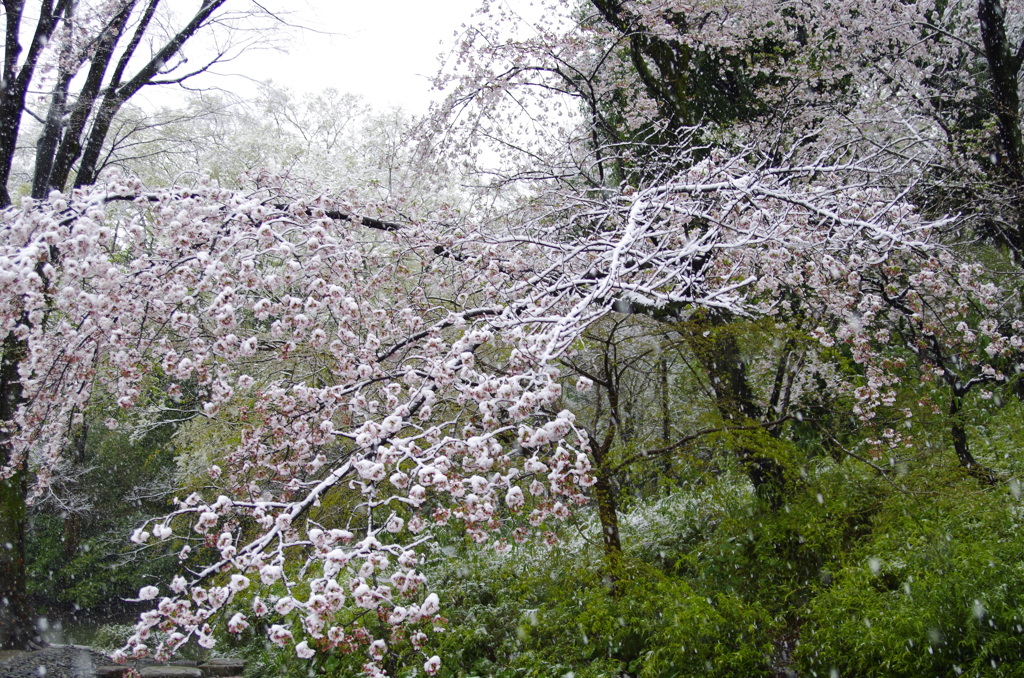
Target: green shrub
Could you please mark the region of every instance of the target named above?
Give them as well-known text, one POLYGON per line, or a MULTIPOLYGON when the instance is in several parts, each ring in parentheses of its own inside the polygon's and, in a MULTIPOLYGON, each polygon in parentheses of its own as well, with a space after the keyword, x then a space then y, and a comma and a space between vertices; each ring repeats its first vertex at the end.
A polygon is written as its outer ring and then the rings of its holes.
POLYGON ((691 675, 696 665, 709 675, 734 676, 764 674, 771 651, 771 620, 764 610, 726 594, 705 595, 654 566, 630 558, 613 580, 594 550, 578 544, 551 551, 540 547, 524 547, 503 558, 482 552, 468 553, 453 560, 459 567, 438 569, 431 581, 440 590, 450 628, 438 637, 443 676, 562 676, 570 673, 577 678, 621 675, 656 676, 691 675))
POLYGON ((1021 505, 1005 487, 981 488, 976 480, 967 478, 925 494, 917 486, 905 495, 895 495, 874 519, 872 538, 850 554, 831 587, 823 587, 809 606, 796 658, 800 668, 812 675, 829 675, 834 669, 841 675, 872 676, 977 675, 1024 676, 1024 610, 1020 607, 1024 596, 1024 537, 1020 530, 1021 505))

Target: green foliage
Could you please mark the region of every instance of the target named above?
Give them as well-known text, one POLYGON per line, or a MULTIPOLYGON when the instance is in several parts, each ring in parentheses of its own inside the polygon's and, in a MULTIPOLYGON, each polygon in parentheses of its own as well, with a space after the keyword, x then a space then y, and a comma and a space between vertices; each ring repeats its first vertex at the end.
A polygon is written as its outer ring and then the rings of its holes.
POLYGON ((152 559, 132 553, 127 540, 133 522, 130 518, 119 521, 121 529, 108 536, 97 534, 81 540, 72 554, 67 553, 66 521, 57 516, 41 515, 34 518, 28 542, 30 563, 28 591, 41 605, 41 610, 68 609, 117 609, 122 607, 121 598, 135 598, 141 585, 146 580, 170 575, 177 566, 176 558, 168 557, 152 559))
POLYGON ((91 646, 102 651, 108 652, 112 652, 122 647, 124 643, 124 639, 132 633, 133 625, 125 624, 105 624, 98 628, 90 641, 91 646))
POLYGON ((177 560, 166 546, 158 552, 152 546, 142 549, 128 541, 129 535, 145 518, 162 512, 167 506, 166 493, 173 487, 170 475, 174 462, 170 427, 158 427, 136 439, 121 430, 110 430, 98 421, 90 421, 87 432, 81 434, 78 450, 68 478, 54 488, 54 497, 34 508, 26 540, 28 581, 26 589, 38 608, 44 612, 89 610, 104 615, 124 611, 123 598, 134 598, 145 581, 169 577, 177 568, 177 560), (74 510, 66 510, 60 502, 66 497, 76 503, 74 510))
POLYGON ((1021 502, 1004 487, 983 491, 974 479, 953 480, 940 474, 915 481, 906 494, 893 494, 873 520, 872 537, 846 555, 831 587, 821 587, 809 608, 796 661, 807 670, 826 675, 835 667, 842 675, 877 676, 959 675, 1024 676, 1024 661, 1020 649, 1024 633, 1024 614, 1019 607, 1024 590, 1024 567, 1020 566, 1024 543, 1020 530, 1021 502))
POLYGON ((866 533, 865 521, 877 499, 878 481, 848 466, 823 463, 814 469, 804 469, 800 484, 793 488, 783 509, 775 512, 765 511, 752 501, 731 505, 717 529, 687 551, 679 554, 673 565, 676 573, 693 579, 714 590, 723 590, 748 599, 764 600, 775 616, 791 617, 812 588, 824 577, 845 549, 866 533))
MULTIPOLYGON (((672 578, 645 563, 629 562, 614 581, 581 572, 574 578, 576 585, 562 588, 564 597, 538 616, 538 624, 530 629, 529 637, 539 649, 558 638, 552 658, 566 661, 572 666, 611 668, 617 662, 620 669, 639 676, 690 676, 695 665, 704 667, 706 675, 732 676, 753 674, 764 670, 767 658, 769 619, 762 608, 747 605, 725 592, 706 598, 683 580, 672 578)), ((606 675, 601 669, 589 675, 606 675)))
MULTIPOLYGON (((451 626, 439 639, 447 676, 658 676, 691 675, 696 667, 711 675, 770 676, 787 667, 806 675, 909 676, 932 675, 1024 675, 1020 648, 1024 619, 1018 605, 1024 591, 1023 538, 1019 537, 1019 484, 987 489, 951 464, 923 466, 909 473, 887 468, 886 477, 853 459, 838 463, 827 457, 812 457, 797 473, 784 510, 767 511, 740 478, 725 475, 716 482, 680 486, 668 497, 639 499, 620 521, 627 551, 623 567, 613 580, 595 547, 566 534, 568 545, 550 553, 524 548, 503 559, 475 551, 457 554, 454 570, 439 562, 431 581, 441 592, 451 626)), ((582 535, 594 537, 594 528, 583 527, 582 535)))
MULTIPOLYGON (((522 545, 505 557, 474 545, 454 528, 441 530, 423 568, 442 603, 446 629, 423 628, 430 637, 427 653, 442 656, 441 676, 549 677, 571 674, 577 678, 710 675, 766 677, 795 669, 800 675, 895 676, 948 675, 1024 676, 1024 615, 1018 609, 1024 590, 1019 482, 987 488, 958 467, 948 448, 948 417, 925 408, 906 425, 914 446, 892 451, 892 458, 871 460, 861 442, 870 432, 850 425, 850 416, 823 399, 820 412, 787 424, 778 437, 755 429, 707 435, 674 457, 646 459, 639 441, 614 446, 610 458, 637 460, 617 481, 624 555, 613 572, 604 557, 596 518, 587 507, 559 530, 560 547, 522 545), (742 446, 774 459, 786 469, 785 503, 775 511, 753 493, 745 469, 732 450, 742 446), (862 461, 847 456, 842 449, 860 450, 862 461)), ((35 514, 31 545, 34 592, 45 605, 91 607, 136 594, 141 579, 176 567, 174 559, 133 558, 123 538, 142 517, 160 509, 159 503, 125 501, 127 487, 100 482, 132 468, 132 483, 152 482, 175 466, 174 454, 186 448, 200 458, 233 432, 205 425, 181 429, 172 449, 167 430, 139 440, 96 426, 89 439, 88 462, 93 468, 80 483, 96 506, 68 559, 66 516, 35 514)), ((357 675, 366 659, 367 638, 330 650, 321 648, 312 662, 267 643, 265 621, 250 616, 252 627, 237 638, 222 633, 218 651, 247 658, 249 676, 357 675)), ((1022 403, 1006 395, 1008 401, 978 398, 965 415, 976 455, 1008 476, 1021 473, 1022 403)), ((389 642, 388 675, 420 676, 425 657, 382 623, 372 632, 389 642)), ((351 495, 342 492, 316 509, 313 516, 324 523, 350 518, 351 495)), ((705 401, 690 403, 678 420, 691 429, 709 415, 705 401)), ((742 344, 765 354, 779 348, 751 331, 742 344)), ((927 398, 931 388, 908 381, 901 399, 927 398)), ((179 483, 202 483, 178 456, 179 483)), ((248 611, 255 586, 236 600, 238 610, 248 611)), ((769 379, 772 371, 750 369, 756 383, 769 379)), ((258 592, 266 598, 284 594, 283 589, 258 592)), ((680 378, 672 388, 696 390, 680 378)))
POLYGON ((770 621, 764 610, 725 594, 705 595, 694 590, 689 584, 639 560, 629 558, 615 577, 609 577, 601 563, 580 552, 568 558, 556 551, 546 553, 525 548, 505 558, 479 555, 434 583, 444 591, 451 629, 440 637, 443 661, 442 676, 551 676, 571 673, 578 677, 619 675, 658 676, 691 675, 694 666, 704 667, 709 675, 751 675, 764 670, 768 654, 770 621))

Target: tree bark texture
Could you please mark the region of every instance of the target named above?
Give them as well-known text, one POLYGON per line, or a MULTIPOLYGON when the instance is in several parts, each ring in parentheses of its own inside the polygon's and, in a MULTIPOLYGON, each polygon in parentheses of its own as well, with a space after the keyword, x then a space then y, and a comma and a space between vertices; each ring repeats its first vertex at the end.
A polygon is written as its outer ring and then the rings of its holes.
POLYGON ((948 412, 950 417, 950 432, 954 445, 954 449, 960 465, 972 476, 988 484, 995 484, 998 480, 997 474, 991 469, 978 462, 971 453, 963 415, 963 399, 967 392, 961 392, 954 387, 948 412))
MULTIPOLYGON (((20 464, 11 476, 0 480, 0 649, 24 649, 35 634, 32 616, 26 600, 25 536, 27 513, 28 474, 24 464, 20 464)), ((0 422, 10 423, 23 397, 18 368, 26 349, 25 343, 9 334, 3 343, 3 354, 0 360, 0 422)), ((7 440, 9 433, 3 431, 0 435, 0 466, 5 466, 12 460, 7 440)))
POLYGON ((979 0, 978 11, 980 29, 991 82, 991 90, 997 123, 998 145, 1004 167, 1014 182, 1020 182, 1024 175, 1024 140, 1022 140, 1018 78, 1024 53, 1024 43, 1015 54, 1008 40, 1005 27, 1005 10, 999 0, 979 0))
POLYGON ((597 505, 608 578, 612 585, 612 595, 616 594, 616 583, 622 564, 622 547, 617 512, 617 500, 608 457, 615 434, 615 427, 611 426, 608 431, 603 442, 593 447, 594 466, 593 471, 595 475, 594 496, 597 505))
POLYGON ((1005 10, 1000 0, 978 0, 979 26, 989 73, 992 105, 996 123, 996 140, 998 167, 1007 185, 1007 194, 1012 212, 1012 223, 1000 226, 993 235, 996 240, 1009 247, 1019 262, 1024 261, 1024 174, 1024 138, 1022 138, 1019 78, 1024 56, 1024 40, 1016 49, 1010 44, 1006 33, 1005 10))
POLYGON ((22 117, 25 107, 28 88, 34 75, 42 52, 52 35, 59 19, 72 6, 72 0, 59 0, 55 7, 52 0, 45 0, 40 3, 38 21, 25 59, 19 65, 19 59, 23 50, 20 40, 24 15, 25 0, 2 0, 5 12, 3 73, 0 79, 0 208, 9 206, 11 202, 8 186, 22 117))

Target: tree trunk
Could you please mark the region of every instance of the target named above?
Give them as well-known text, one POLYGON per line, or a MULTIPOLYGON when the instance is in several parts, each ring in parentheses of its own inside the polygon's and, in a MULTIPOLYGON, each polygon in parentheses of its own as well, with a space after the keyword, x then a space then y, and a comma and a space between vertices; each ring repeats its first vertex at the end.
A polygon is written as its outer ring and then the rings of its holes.
POLYGON ((38 139, 36 145, 37 149, 32 190, 31 196, 36 199, 41 199, 46 197, 52 187, 50 180, 57 148, 60 142, 63 126, 63 120, 67 102, 68 90, 71 80, 71 74, 63 74, 58 82, 51 91, 51 99, 48 115, 43 130, 38 139))
POLYGON ((1024 174, 1024 140, 1022 140, 1018 78, 1021 65, 1021 54, 1014 54, 1007 38, 1004 19, 1005 9, 999 0, 979 0, 978 11, 980 29, 991 80, 992 95, 997 119, 1000 159, 1013 182, 1020 182, 1024 174))
MULTIPOLYGON (((721 314, 707 312, 697 319, 695 330, 689 337, 691 348, 707 374, 719 414, 726 423, 739 426, 749 422, 763 422, 764 416, 749 385, 739 345, 734 334, 726 326, 730 320, 721 314)), ((734 449, 737 456, 744 465, 756 494, 774 510, 784 505, 784 468, 774 459, 747 444, 740 442, 734 449)))
POLYGON ((979 25, 990 78, 991 94, 996 122, 997 157, 1003 180, 1007 183, 1007 198, 1012 209, 1012 224, 999 226, 994 234, 996 239, 1009 247, 1019 262, 1024 261, 1024 197, 1021 192, 1024 188, 1024 139, 1021 128, 1019 77, 1024 57, 1024 42, 1015 50, 1006 37, 1005 10, 1000 0, 978 0, 979 25))
MULTIPOLYGON (((69 118, 63 140, 52 161, 52 172, 47 179, 51 188, 63 191, 75 161, 79 158, 82 151, 81 141, 87 122, 92 116, 96 101, 100 94, 104 77, 112 59, 114 51, 122 36, 135 2, 128 2, 106 28, 69 118)), ((100 132, 95 125, 102 120, 102 107, 89 134, 90 138, 102 134, 101 145, 109 129, 109 118, 100 132)), ((109 87, 116 90, 123 67, 119 63, 109 87)), ((87 185, 93 183, 95 172, 87 171, 88 180, 75 185, 87 185)), ((147 14, 143 19, 145 23, 139 29, 145 29, 151 14, 147 14)), ((109 90, 103 101, 115 95, 109 90)), ((132 53, 126 51, 121 61, 132 53)), ((133 40, 130 46, 139 44, 133 40)), ((155 2, 150 6, 155 9, 155 2)))
POLYGON ((111 124, 115 115, 119 110, 124 101, 117 98, 103 101, 101 105, 81 156, 81 160, 74 184, 76 188, 93 184, 97 180, 98 170, 98 162, 111 124))
POLYGON ((11 201, 7 186, 13 162, 28 82, 23 76, 27 64, 19 71, 17 61, 22 50, 20 35, 24 4, 23 0, 4 0, 3 4, 6 16, 4 65, 0 85, 0 209, 9 206, 11 201))
MULTIPOLYGON (((26 598, 25 541, 28 476, 26 465, 21 463, 9 478, 0 479, 0 649, 24 649, 33 638, 34 626, 26 598)), ((0 422, 10 423, 21 401, 22 391, 18 366, 25 353, 26 343, 8 335, 3 344, 3 354, 0 360, 0 422)), ((0 439, 0 457, 5 467, 12 460, 7 440, 0 439)))
POLYGON ((607 472, 598 467, 596 471, 595 495, 597 502, 605 555, 611 567, 613 579, 621 558, 622 548, 619 527, 617 519, 617 502, 612 484, 607 472))
POLYGON ((0 649, 24 649, 32 638, 33 626, 26 596, 26 576, 24 552, 26 521, 27 473, 23 466, 14 475, 0 481, 0 649))
POLYGON ((27 92, 42 51, 50 39, 59 19, 71 6, 71 0, 58 0, 55 8, 52 0, 46 0, 39 6, 37 23, 25 61, 19 67, 18 59, 22 51, 21 41, 24 0, 3 0, 5 15, 5 40, 3 73, 0 79, 0 209, 9 206, 11 202, 8 186, 27 92))
POLYGON ((614 438, 615 430, 614 426, 609 429, 602 444, 593 446, 592 451, 595 463, 593 469, 595 476, 594 492, 597 505, 608 577, 612 585, 612 594, 615 595, 616 589, 615 585, 620 573, 622 562, 622 548, 617 513, 617 501, 607 461, 607 456, 614 438))
POLYGON ((672 432, 670 408, 669 379, 669 371, 668 362, 663 356, 659 361, 659 391, 661 411, 661 431, 663 444, 667 445, 670 441, 672 432))
MULTIPOLYGON (((66 562, 70 562, 76 555, 81 544, 83 527, 83 514, 76 512, 69 512, 64 519, 63 526, 63 551, 66 562)), ((74 440, 74 462, 79 465, 85 465, 88 459, 88 422, 84 420, 74 440)))
POLYGON ((954 389, 949 408, 950 422, 950 431, 956 455, 961 466, 971 475, 988 484, 995 484, 999 478, 995 472, 977 461, 970 452, 967 434, 962 415, 963 401, 964 394, 954 389))

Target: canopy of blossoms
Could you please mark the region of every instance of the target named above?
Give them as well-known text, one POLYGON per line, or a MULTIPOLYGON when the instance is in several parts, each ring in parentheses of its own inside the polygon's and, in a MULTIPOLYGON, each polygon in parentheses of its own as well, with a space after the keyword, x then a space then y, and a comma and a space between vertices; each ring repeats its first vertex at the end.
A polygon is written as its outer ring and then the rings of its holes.
MULTIPOLYGON (((556 365, 588 326, 608 313, 639 310, 680 315, 704 306, 738 314, 780 313, 780 289, 816 288, 815 275, 850 280, 897 252, 929 251, 932 229, 892 195, 857 180, 856 166, 760 168, 733 157, 711 156, 657 184, 613 193, 565 195, 556 209, 528 220, 517 232, 433 223, 398 224, 359 216, 348 206, 291 194, 283 183, 242 195, 210 187, 149 193, 129 179, 24 204, 0 214, 0 319, 5 350, 18 355, 23 400, 10 429, 8 474, 29 458, 41 491, 60 470, 69 439, 101 395, 122 411, 108 425, 162 411, 181 421, 203 420, 225 432, 205 454, 207 476, 164 517, 141 526, 131 538, 138 543, 173 542, 185 569, 170 582, 142 587, 138 596, 155 604, 139 621, 124 653, 165 657, 190 639, 212 648, 216 625, 241 634, 258 618, 270 641, 303 657, 335 649, 365 652, 367 673, 378 674, 392 645, 422 652, 426 672, 436 672, 440 660, 428 654, 426 631, 439 622, 440 602, 417 567, 434 525, 454 524, 501 552, 530 537, 554 538, 545 527, 585 501, 592 483, 587 437, 563 403, 564 382, 556 365), (371 618, 391 629, 384 636, 369 629, 371 618)), ((820 317, 848 317, 849 298, 821 300, 820 317)))

